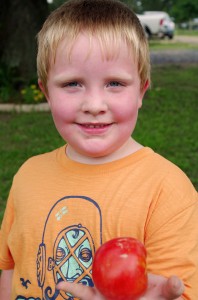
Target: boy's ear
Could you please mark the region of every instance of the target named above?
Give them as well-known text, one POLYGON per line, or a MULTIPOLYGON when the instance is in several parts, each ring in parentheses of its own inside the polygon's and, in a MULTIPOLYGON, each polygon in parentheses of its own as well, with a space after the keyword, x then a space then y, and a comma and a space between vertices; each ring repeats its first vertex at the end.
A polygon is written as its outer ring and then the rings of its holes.
POLYGON ((150 83, 148 79, 145 83, 145 84, 142 91, 143 95, 143 97, 145 93, 148 89, 150 85, 150 83))
POLYGON ((149 80, 147 80, 144 85, 141 91, 141 95, 139 101, 139 109, 142 105, 143 98, 150 85, 150 84, 149 80))
POLYGON ((39 87, 45 96, 45 97, 49 104, 49 100, 48 95, 45 89, 41 80, 39 79, 38 78, 38 83, 39 87))

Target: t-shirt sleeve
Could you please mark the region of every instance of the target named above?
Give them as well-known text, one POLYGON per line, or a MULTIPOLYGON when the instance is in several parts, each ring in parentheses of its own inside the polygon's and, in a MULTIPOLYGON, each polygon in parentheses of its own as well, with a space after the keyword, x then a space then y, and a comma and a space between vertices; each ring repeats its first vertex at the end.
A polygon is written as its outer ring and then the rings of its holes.
POLYGON ((146 243, 148 263, 148 271, 152 273, 163 275, 168 277, 174 274, 181 278, 185 285, 184 299, 198 299, 198 225, 198 196, 197 192, 189 181, 184 176, 180 179, 170 178, 164 183, 154 208, 153 208, 147 228, 146 243))
POLYGON ((1 226, 0 235, 0 269, 5 270, 9 269, 13 269, 14 265, 14 261, 13 260, 12 255, 9 249, 9 237, 12 227, 12 225, 14 221, 14 211, 12 193, 12 188, 11 188, 8 199, 7 203, 6 208, 1 226))

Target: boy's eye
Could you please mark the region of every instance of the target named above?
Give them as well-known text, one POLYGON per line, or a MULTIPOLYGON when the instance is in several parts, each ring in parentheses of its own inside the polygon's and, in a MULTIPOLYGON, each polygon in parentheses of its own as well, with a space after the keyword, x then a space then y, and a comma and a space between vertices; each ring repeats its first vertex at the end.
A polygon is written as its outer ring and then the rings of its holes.
POLYGON ((76 87, 80 84, 76 81, 72 81, 74 82, 69 82, 64 85, 67 87, 76 87))
POLYGON ((112 87, 116 87, 121 86, 121 83, 117 81, 113 81, 109 82, 108 86, 112 87))

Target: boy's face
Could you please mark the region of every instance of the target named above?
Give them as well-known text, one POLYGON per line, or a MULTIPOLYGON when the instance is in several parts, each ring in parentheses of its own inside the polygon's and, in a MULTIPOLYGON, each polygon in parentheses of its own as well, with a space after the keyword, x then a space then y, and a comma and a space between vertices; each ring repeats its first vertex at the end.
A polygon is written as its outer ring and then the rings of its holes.
POLYGON ((131 139, 131 135, 135 127, 139 109, 142 104, 142 99, 147 86, 146 84, 144 92, 140 90, 140 80, 136 64, 129 53, 127 46, 123 43, 118 54, 108 60, 102 54, 100 45, 97 39, 93 37, 91 47, 89 37, 85 34, 80 34, 74 44, 69 59, 65 49, 66 42, 62 41, 58 47, 56 57, 55 64, 52 64, 49 73, 47 86, 48 90, 47 100, 48 100, 56 127, 62 137, 68 144, 67 148, 70 158, 76 159, 82 162, 86 162, 87 157, 96 158, 108 157, 108 160, 115 159, 124 156, 123 152, 128 144, 131 148, 131 152, 133 152, 133 145, 135 142, 131 139))

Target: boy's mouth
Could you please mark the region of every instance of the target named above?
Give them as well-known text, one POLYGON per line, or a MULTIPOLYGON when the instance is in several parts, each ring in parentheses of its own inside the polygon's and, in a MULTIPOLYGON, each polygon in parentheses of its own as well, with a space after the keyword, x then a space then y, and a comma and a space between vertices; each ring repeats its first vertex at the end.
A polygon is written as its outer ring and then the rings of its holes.
POLYGON ((76 124, 82 127, 90 129, 94 128, 98 129, 97 128, 101 129, 99 128, 104 128, 109 126, 113 124, 114 123, 78 123, 76 124))
POLYGON ((82 124, 82 126, 85 126, 87 128, 103 128, 109 125, 107 124, 82 124))
POLYGON ((108 129, 109 128, 114 124, 112 123, 77 123, 78 126, 84 131, 88 133, 95 134, 100 134, 105 133, 108 129))

